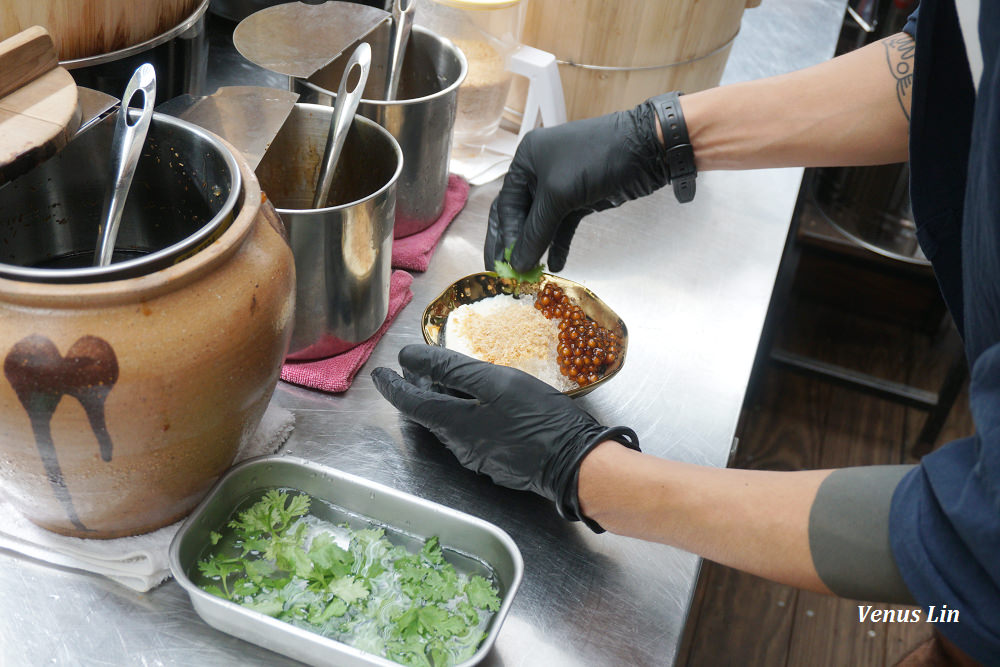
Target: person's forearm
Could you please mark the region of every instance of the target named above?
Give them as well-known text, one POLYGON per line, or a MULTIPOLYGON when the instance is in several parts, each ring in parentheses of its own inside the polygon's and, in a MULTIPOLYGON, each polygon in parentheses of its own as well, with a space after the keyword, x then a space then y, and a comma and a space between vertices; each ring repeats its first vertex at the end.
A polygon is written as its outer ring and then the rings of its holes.
POLYGON ((747 169, 793 166, 838 166, 884 164, 908 160, 907 143, 913 39, 903 32, 816 66, 784 75, 709 89, 680 97, 698 170, 747 169))
POLYGON ((710 468, 665 460, 629 450, 616 443, 604 443, 593 450, 580 467, 578 492, 583 513, 613 533, 672 545, 713 560, 772 580, 815 591, 830 592, 816 572, 810 552, 809 535, 810 508, 821 483, 832 471, 776 472, 710 468))

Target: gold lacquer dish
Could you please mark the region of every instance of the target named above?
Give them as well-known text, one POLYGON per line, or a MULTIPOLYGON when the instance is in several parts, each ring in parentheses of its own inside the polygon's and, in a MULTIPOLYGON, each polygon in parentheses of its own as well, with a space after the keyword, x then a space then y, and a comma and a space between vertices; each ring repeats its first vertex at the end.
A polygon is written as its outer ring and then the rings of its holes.
MULTIPOLYGON (((500 294, 513 294, 517 286, 514 281, 498 277, 495 272, 479 272, 459 279, 447 288, 425 308, 422 317, 422 333, 427 344, 445 346, 445 329, 449 314, 461 305, 469 304, 500 294)), ((618 373, 625 361, 628 343, 628 333, 625 324, 615 312, 589 289, 580 284, 561 277, 545 273, 539 283, 519 285, 518 291, 523 294, 535 294, 543 288, 546 283, 552 283, 561 288, 574 304, 580 307, 588 318, 615 334, 619 342, 619 350, 614 361, 610 363, 596 381, 562 392, 571 397, 582 396, 592 391, 618 373)))

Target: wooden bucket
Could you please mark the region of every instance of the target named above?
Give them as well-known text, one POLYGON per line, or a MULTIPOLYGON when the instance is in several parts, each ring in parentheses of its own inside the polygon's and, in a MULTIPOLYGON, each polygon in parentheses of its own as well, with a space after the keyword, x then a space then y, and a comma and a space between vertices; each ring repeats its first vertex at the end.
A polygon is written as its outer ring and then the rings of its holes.
POLYGON ((34 25, 46 27, 52 38, 60 61, 74 60, 112 52, 147 41, 169 30, 180 23, 198 7, 203 0, 156 0, 138 3, 133 0, 4 0, 0 5, 0 39, 4 39, 34 25))
MULTIPOLYGON (((631 107, 654 95, 673 90, 691 92, 718 85, 733 41, 739 31, 744 8, 757 6, 761 0, 528 0, 521 42, 554 54, 560 63, 560 71, 569 120, 591 117, 631 107)), ((522 110, 526 91, 526 81, 518 77, 507 106, 516 114, 522 110)))

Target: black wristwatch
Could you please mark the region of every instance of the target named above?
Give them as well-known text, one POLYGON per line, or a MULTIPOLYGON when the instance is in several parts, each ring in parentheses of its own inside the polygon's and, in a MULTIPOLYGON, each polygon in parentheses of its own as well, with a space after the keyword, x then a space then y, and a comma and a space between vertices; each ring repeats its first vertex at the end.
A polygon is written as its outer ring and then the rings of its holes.
POLYGON ((663 135, 664 159, 667 165, 670 179, 678 202, 685 203, 693 200, 696 188, 695 181, 697 172, 693 152, 679 99, 683 92, 673 91, 649 99, 657 113, 663 135))

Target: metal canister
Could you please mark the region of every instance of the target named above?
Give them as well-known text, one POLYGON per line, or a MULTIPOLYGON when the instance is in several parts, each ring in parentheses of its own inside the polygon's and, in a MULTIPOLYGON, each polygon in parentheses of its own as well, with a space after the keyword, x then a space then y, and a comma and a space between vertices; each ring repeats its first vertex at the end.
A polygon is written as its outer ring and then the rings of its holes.
POLYGON ((388 314, 393 232, 398 180, 403 168, 403 152, 390 133, 371 120, 356 115, 345 142, 332 183, 328 208, 312 209, 313 197, 333 112, 330 106, 298 103, 275 138, 256 171, 265 192, 285 224, 295 260, 297 280, 295 319, 287 359, 296 360, 323 358, 342 352, 373 336, 388 314))
MULTIPOLYGON (((387 129, 398 142, 406 161, 399 179, 395 237, 399 238, 423 231, 439 218, 443 210, 447 188, 449 161, 459 86, 466 77, 468 66, 464 54, 450 41, 428 30, 414 26, 404 55, 398 100, 385 101, 386 70, 389 29, 385 24, 363 39, 372 45, 373 64, 358 113, 375 121, 387 129)), ((345 49, 344 54, 306 79, 292 78, 292 89, 301 95, 300 101, 331 105, 345 65, 354 46, 345 49)))

